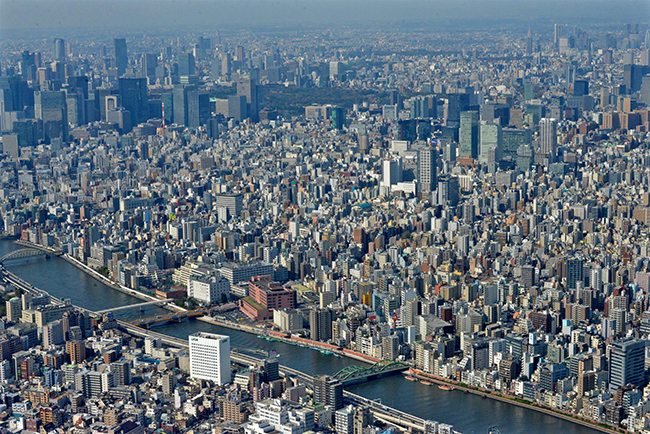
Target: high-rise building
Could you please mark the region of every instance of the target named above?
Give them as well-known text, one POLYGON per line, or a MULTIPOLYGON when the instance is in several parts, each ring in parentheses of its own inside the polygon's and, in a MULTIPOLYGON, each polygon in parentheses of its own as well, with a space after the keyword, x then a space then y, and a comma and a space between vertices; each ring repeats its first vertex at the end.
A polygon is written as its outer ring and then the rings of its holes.
POLYGON ((336 409, 343 407, 343 384, 338 380, 329 376, 323 375, 324 376, 319 376, 314 379, 314 402, 318 405, 328 405, 336 409))
POLYGON ((178 60, 178 76, 185 77, 194 76, 196 72, 195 59, 192 53, 180 53, 178 60))
POLYGON ((500 160, 502 143, 502 129, 499 124, 489 123, 482 123, 480 126, 480 148, 479 161, 483 164, 487 164, 489 165, 494 164, 500 160))
POLYGON ((345 108, 337 106, 332 106, 330 114, 330 123, 333 129, 341 130, 345 124, 346 119, 345 114, 345 108))
POLYGON ((460 114, 462 111, 466 111, 469 106, 469 94, 465 93, 452 93, 447 95, 447 108, 446 125, 450 127, 458 128, 460 125, 460 114))
POLYGON ((60 38, 55 38, 53 42, 53 59, 56 61, 65 61, 66 57, 66 51, 65 40, 60 38))
POLYGON ((155 83, 156 79, 156 69, 158 65, 158 59, 156 55, 149 53, 144 53, 141 58, 141 69, 140 76, 146 78, 149 84, 155 83))
POLYGON ((462 157, 470 157, 474 159, 478 158, 479 152, 479 113, 476 111, 464 111, 460 113, 460 123, 459 138, 460 150, 459 155, 462 157))
POLYGON ((576 290, 578 282, 582 283, 584 279, 583 264, 583 260, 579 258, 571 258, 567 260, 566 269, 567 289, 572 290, 576 290))
POLYGON ((189 335, 189 340, 190 378, 212 381, 219 385, 225 384, 231 382, 230 353, 230 340, 228 336, 202 332, 189 335))
POLYGON ((186 125, 191 128, 196 128, 200 126, 205 125, 210 117, 211 113, 209 95, 207 92, 202 92, 194 88, 187 92, 187 121, 186 125))
POLYGON ((188 93, 197 89, 191 85, 176 85, 172 91, 173 97, 173 122, 180 125, 188 125, 188 93))
POLYGON ((437 187, 437 158, 436 149, 430 145, 426 145, 418 150, 418 187, 420 195, 427 196, 437 187))
POLYGON ((388 160, 384 160, 383 165, 383 172, 382 185, 389 187, 398 183, 402 181, 402 162, 401 158, 396 158, 388 160))
POLYGON ((21 299, 17 297, 14 297, 6 301, 6 312, 7 320, 11 322, 18 322, 22 315, 22 303, 21 299))
POLYGON ((122 107, 130 112, 132 123, 135 124, 148 120, 149 104, 147 93, 147 82, 146 78, 131 78, 121 77, 118 82, 118 86, 122 107))
POLYGON ((331 339, 332 335, 332 311, 329 309, 314 309, 310 311, 309 319, 310 317, 310 339, 318 341, 327 341, 331 339))
POLYGON ((43 121, 43 136, 47 142, 53 138, 60 138, 65 140, 67 137, 67 130, 68 124, 67 117, 66 94, 62 91, 36 91, 34 95, 34 100, 35 118, 43 121))
POLYGON ((526 128, 523 129, 507 128, 502 129, 502 137, 501 158, 510 160, 515 162, 517 158, 517 152, 520 146, 529 145, 532 141, 532 134, 531 130, 526 128))
POLYGON ((126 39, 122 38, 114 38, 114 53, 115 65, 117 69, 118 77, 123 75, 126 71, 128 64, 128 53, 127 48, 126 39))
POLYGON ((237 82, 237 95, 241 95, 246 96, 247 112, 252 121, 257 122, 259 119, 259 88, 255 81, 252 78, 248 77, 242 79, 237 82))
POLYGON ((556 154, 557 140, 557 121, 553 118, 542 118, 539 123, 540 141, 540 149, 541 153, 548 156, 550 160, 553 160, 556 154))
POLYGON ((621 387, 628 385, 642 386, 644 382, 644 366, 645 350, 646 344, 644 340, 639 340, 631 338, 617 341, 612 344, 609 376, 610 390, 615 390, 621 387))

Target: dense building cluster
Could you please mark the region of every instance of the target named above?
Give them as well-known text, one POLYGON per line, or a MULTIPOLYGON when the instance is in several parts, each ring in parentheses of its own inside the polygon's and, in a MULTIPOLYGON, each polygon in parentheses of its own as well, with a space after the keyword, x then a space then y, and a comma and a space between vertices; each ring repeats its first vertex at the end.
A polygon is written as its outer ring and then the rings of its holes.
MULTIPOLYGON (((639 432, 650 429, 649 351, 646 347, 650 321, 650 32, 636 25, 613 29, 557 25, 532 32, 385 35, 359 32, 271 34, 261 40, 245 34, 126 39, 95 42, 53 40, 2 44, 0 87, 0 226, 4 235, 62 252, 67 259, 109 279, 123 290, 175 302, 179 309, 204 308, 214 320, 316 345, 370 361, 393 360, 409 365, 411 378, 434 379, 510 397, 597 423, 639 432)), ((219 428, 254 434, 277 432, 296 434, 317 429, 357 434, 374 425, 369 410, 348 406, 314 387, 311 402, 303 385, 259 367, 231 377, 230 362, 207 363, 230 350, 225 341, 204 336, 194 382, 185 382, 193 357, 167 349, 139 347, 118 333, 73 317, 74 308, 8 297, 6 343, 2 365, 6 410, 16 420, 56 423, 68 401, 52 406, 53 397, 65 390, 73 413, 84 406, 74 424, 110 423, 105 419, 166 429, 187 429, 204 414, 219 414, 219 428), (142 356, 154 352, 167 370, 142 356), (210 394, 202 389, 200 379, 212 381, 210 394), (173 400, 174 410, 153 403, 173 400)))

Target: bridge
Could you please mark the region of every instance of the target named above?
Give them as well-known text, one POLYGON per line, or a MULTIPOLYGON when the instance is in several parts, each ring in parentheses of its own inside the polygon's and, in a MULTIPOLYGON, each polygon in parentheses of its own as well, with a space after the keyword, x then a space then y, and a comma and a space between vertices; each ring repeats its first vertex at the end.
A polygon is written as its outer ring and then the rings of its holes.
POLYGON ((138 309, 144 310, 143 308, 147 306, 153 306, 155 305, 162 306, 170 302, 167 300, 156 300, 154 301, 144 302, 140 303, 132 304, 119 307, 109 308, 103 310, 95 311, 95 313, 100 314, 120 312, 125 310, 138 309))
POLYGON ((155 326, 175 322, 179 323, 183 321, 187 318, 194 318, 202 316, 206 313, 204 309, 195 309, 197 310, 192 310, 177 312, 172 312, 143 318, 131 321, 133 325, 144 328, 147 328, 155 326))
MULTIPOLYGON (((405 431, 433 432, 431 422, 388 406, 345 390, 343 392, 344 401, 348 403, 367 406, 377 419, 400 427, 405 431)), ((130 334, 144 338, 154 338, 167 345, 183 349, 189 349, 188 340, 144 329, 132 323, 117 319, 118 326, 130 334)), ((347 380, 359 378, 364 370, 370 375, 376 375, 382 373, 396 372, 407 368, 390 362, 380 362, 367 368, 357 366, 339 371, 337 378, 347 380)), ((3 270, 2 274, 9 281, 27 292, 36 293, 45 293, 7 270, 3 270)), ((280 364, 279 368, 281 375, 289 375, 297 377, 307 385, 313 385, 314 377, 298 370, 280 364)), ((263 362, 262 360, 236 351, 231 351, 231 361, 243 365, 255 365, 263 362)), ((76 308, 89 314, 97 313, 75 305, 76 308)), ((50 295, 53 302, 58 304, 64 302, 50 295)))
POLYGON ((31 248, 22 248, 10 252, 0 257, 0 264, 5 265, 8 263, 11 263, 25 261, 30 261, 36 259, 47 259, 48 255, 43 251, 31 248))
POLYGON ((400 362, 392 361, 381 361, 369 366, 363 366, 353 365, 345 367, 334 374, 333 377, 339 380, 345 385, 349 385, 394 374, 402 372, 409 367, 400 362))
POLYGON ((435 422, 426 420, 391 407, 384 405, 379 400, 372 400, 345 390, 344 389, 343 394, 345 403, 368 407, 375 418, 384 422, 400 427, 405 431, 411 432, 414 430, 421 432, 433 432, 432 426, 435 422))

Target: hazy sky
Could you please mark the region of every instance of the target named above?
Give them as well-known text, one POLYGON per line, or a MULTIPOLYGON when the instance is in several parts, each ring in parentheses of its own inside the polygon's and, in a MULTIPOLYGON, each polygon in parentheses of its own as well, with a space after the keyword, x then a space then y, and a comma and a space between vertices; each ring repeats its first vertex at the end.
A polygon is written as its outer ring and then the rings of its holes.
POLYGON ((443 24, 453 21, 470 25, 474 23, 555 21, 564 22, 579 20, 583 22, 634 22, 643 24, 650 21, 650 0, 211 0, 0 0, 0 28, 5 32, 15 30, 40 30, 68 28, 95 28, 99 30, 159 30, 188 27, 205 28, 224 26, 265 26, 302 27, 319 24, 330 26, 341 24, 368 25, 416 22, 420 23, 443 24))

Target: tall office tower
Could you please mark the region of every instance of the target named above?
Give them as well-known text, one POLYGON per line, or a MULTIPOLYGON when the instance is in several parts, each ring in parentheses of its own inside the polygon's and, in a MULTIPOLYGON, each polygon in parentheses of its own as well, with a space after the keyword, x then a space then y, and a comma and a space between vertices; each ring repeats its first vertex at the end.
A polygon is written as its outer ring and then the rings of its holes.
POLYGON ((242 65, 245 61, 245 51, 243 46, 239 45, 238 45, 235 50, 235 54, 237 61, 241 63, 242 65))
POLYGON ((643 77, 640 91, 639 96, 639 101, 647 105, 648 106, 650 106, 650 75, 647 75, 643 77))
POLYGON ((459 181, 458 177, 445 175, 440 177, 438 180, 437 197, 437 204, 445 206, 448 205, 454 207, 458 205, 460 192, 459 185, 459 181))
POLYGON ((237 95, 245 96, 246 98, 247 108, 248 114, 252 121, 257 122, 259 119, 259 89, 257 83, 251 77, 241 79, 237 83, 237 95))
POLYGON ((447 95, 447 109, 446 126, 458 128, 460 124, 460 113, 466 110, 469 106, 469 94, 465 93, 454 93, 447 95))
POLYGON ((67 117, 69 125, 77 126, 82 125, 86 123, 85 108, 85 102, 82 94, 75 92, 68 92, 66 97, 67 113, 67 117))
POLYGON ((611 348, 611 359, 609 375, 610 390, 613 391, 621 387, 628 385, 642 386, 644 382, 645 341, 632 338, 628 338, 614 342, 611 348))
POLYGON ((147 93, 147 78, 130 78, 120 77, 118 83, 118 88, 121 99, 121 106, 130 112, 133 124, 135 124, 146 121, 149 117, 149 105, 147 93))
POLYGON ((192 53, 180 53, 178 60, 178 75, 181 77, 187 77, 195 75, 196 69, 195 63, 195 59, 192 53))
POLYGON ((190 378, 212 381, 219 385, 223 385, 231 381, 230 352, 230 340, 228 336, 202 332, 189 335, 190 378))
POLYGON ((146 53, 142 55, 141 62, 141 72, 140 76, 147 78, 149 84, 154 84, 156 80, 156 69, 158 65, 158 59, 156 55, 150 53, 146 53))
POLYGON ((228 116, 238 122, 242 121, 248 117, 247 108, 246 97, 242 95, 233 95, 228 97, 228 116))
POLYGON ((388 160, 384 160, 383 165, 383 174, 382 185, 388 187, 402 181, 402 161, 400 157, 388 160))
POLYGON ((428 144, 418 150, 418 188, 421 196, 428 197, 432 191, 437 187, 437 160, 436 149, 428 144))
POLYGON ((69 76, 67 79, 68 85, 68 89, 73 92, 82 95, 84 100, 87 100, 89 95, 89 80, 87 76, 69 76))
POLYGON ((187 92, 187 126, 191 128, 195 128, 205 124, 207 121, 211 114, 209 95, 207 92, 201 92, 197 89, 192 89, 187 92))
POLYGON ((479 154, 479 113, 476 111, 462 111, 460 114, 460 124, 459 137, 460 151, 459 155, 462 157, 470 157, 474 159, 478 158, 479 154))
POLYGON ((553 118, 542 118, 539 123, 540 139, 540 149, 541 153, 547 155, 552 162, 556 154, 557 140, 557 121, 553 118))
POLYGON ((579 282, 582 284, 584 280, 584 275, 583 260, 579 258, 572 258, 567 260, 566 269, 567 289, 574 290, 577 288, 577 283, 579 282))
POLYGON ((128 64, 128 55, 127 48, 126 39, 122 38, 115 38, 114 41, 114 53, 115 65, 117 69, 118 76, 122 76, 126 71, 128 64))
POLYGON ((504 159, 508 159, 515 162, 517 157, 517 152, 520 147, 524 145, 529 145, 532 141, 532 131, 529 129, 522 129, 506 128, 502 130, 502 135, 501 158, 504 159))
POLYGON ((309 320, 310 318, 310 339, 318 341, 327 341, 331 339, 332 335, 332 311, 328 309, 315 309, 310 311, 309 320))
POLYGON ((34 95, 35 118, 43 121, 43 135, 45 140, 49 142, 53 138, 60 138, 64 140, 67 138, 67 112, 65 91, 37 91, 34 95))
POLYGON ((554 49, 559 52, 560 38, 563 34, 563 26, 560 24, 554 24, 553 45, 554 49))
POLYGON ((650 73, 650 66, 630 64, 625 64, 623 72, 623 82, 625 86, 625 90, 627 94, 631 94, 636 92, 640 90, 642 84, 643 76, 650 73))
POLYGON ((346 120, 345 111, 344 107, 332 106, 329 118, 330 120, 330 124, 332 128, 337 130, 341 130, 345 124, 346 120))
MULTIPOLYGON (((190 85, 176 85, 172 92, 173 120, 174 123, 181 125, 188 125, 188 92, 195 90, 195 87, 190 85)), ((165 107, 167 112, 167 104, 165 107)))
POLYGON ((314 381, 314 400, 315 404, 326 405, 332 406, 335 410, 343 406, 343 384, 338 380, 329 376, 323 375, 315 378, 314 381))
POLYGON ((221 74, 224 79, 229 80, 230 78, 231 71, 232 67, 232 61, 231 57, 229 53, 222 53, 221 56, 221 74))
POLYGON ((60 61, 62 62, 66 60, 66 51, 65 40, 60 38, 55 38, 53 42, 53 59, 56 61, 60 61))
POLYGON ((480 144, 479 161, 483 164, 494 164, 500 160, 502 143, 502 129, 499 124, 487 123, 482 123, 480 126, 480 144))
POLYGON ((527 56, 531 56, 533 52, 533 42, 532 31, 530 27, 529 27, 526 40, 526 54, 527 56))
POLYGON ((6 131, 11 130, 11 123, 21 117, 24 108, 33 104, 33 90, 28 87, 27 82, 23 80, 18 76, 0 76, 0 131, 6 131))

